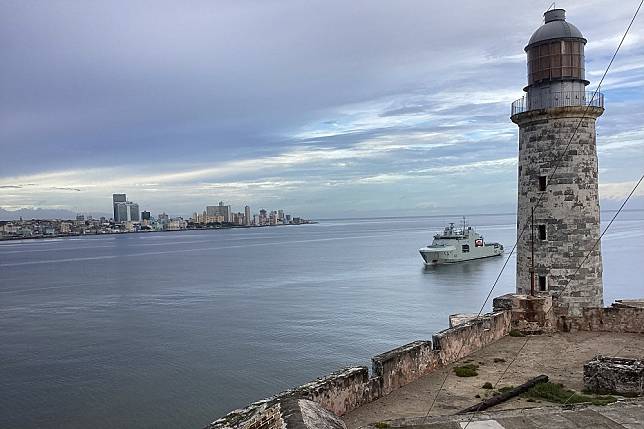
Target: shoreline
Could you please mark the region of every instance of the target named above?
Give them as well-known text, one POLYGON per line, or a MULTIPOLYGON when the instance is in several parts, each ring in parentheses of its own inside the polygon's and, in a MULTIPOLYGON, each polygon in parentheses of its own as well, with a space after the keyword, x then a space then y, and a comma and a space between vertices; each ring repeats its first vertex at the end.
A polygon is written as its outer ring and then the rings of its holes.
POLYGON ((298 226, 310 224, 316 224, 320 222, 316 221, 308 221, 303 223, 295 224, 258 225, 229 225, 216 227, 175 229, 161 230, 147 230, 129 231, 107 232, 84 234, 66 234, 44 235, 25 237, 0 237, 0 246, 5 242, 13 242, 27 240, 42 240, 64 238, 86 237, 103 236, 110 236, 128 234, 166 233, 192 231, 210 231, 219 230, 242 229, 247 229, 273 227, 298 226))

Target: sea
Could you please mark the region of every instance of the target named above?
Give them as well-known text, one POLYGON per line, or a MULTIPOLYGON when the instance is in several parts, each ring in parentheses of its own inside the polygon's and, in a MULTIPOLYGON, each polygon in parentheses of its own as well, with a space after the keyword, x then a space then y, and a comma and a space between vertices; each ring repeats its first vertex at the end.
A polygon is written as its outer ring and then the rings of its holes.
MULTIPOLYGON (((515 257, 510 255, 505 271, 500 272, 508 256, 426 268, 417 251, 449 222, 461 222, 457 216, 324 220, 312 225, 96 236, 0 243, 0 428, 199 428, 234 409, 347 366, 369 365, 372 356, 447 328, 449 314, 491 311, 491 301, 484 302, 496 278, 500 277, 491 297, 515 290, 515 257)), ((622 212, 602 240, 606 305, 618 298, 636 298, 644 296, 644 211, 622 212)), ((514 214, 470 215, 467 220, 490 241, 500 241, 509 252, 516 237, 516 218, 514 214)), ((614 212, 602 212, 604 228, 614 212)))

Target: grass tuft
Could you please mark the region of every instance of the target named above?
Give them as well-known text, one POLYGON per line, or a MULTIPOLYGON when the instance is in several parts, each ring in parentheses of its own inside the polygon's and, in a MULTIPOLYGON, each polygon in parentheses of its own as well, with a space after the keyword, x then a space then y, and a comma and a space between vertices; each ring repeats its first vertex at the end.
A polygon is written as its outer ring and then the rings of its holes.
POLYGON ((519 330, 513 329, 509 332, 509 336, 514 337, 524 337, 525 335, 521 332, 519 330))
POLYGON ((479 366, 475 364, 471 363, 472 364, 467 364, 460 366, 458 366, 453 368, 456 375, 456 376, 461 377, 470 377, 477 376, 478 374, 477 369, 478 371, 479 366))
POLYGON ((492 383, 488 382, 485 382, 482 386, 483 389, 493 389, 493 387, 492 383))
POLYGON ((378 429, 383 429, 390 428, 390 424, 389 423, 380 421, 381 422, 377 422, 373 425, 378 429))
POLYGON ((567 389, 561 384, 548 382, 538 384, 531 388, 530 390, 523 394, 524 397, 534 399, 540 399, 555 403, 564 404, 592 403, 594 405, 605 405, 611 403, 616 402, 616 398, 609 395, 594 395, 590 396, 575 392, 573 390, 567 389))

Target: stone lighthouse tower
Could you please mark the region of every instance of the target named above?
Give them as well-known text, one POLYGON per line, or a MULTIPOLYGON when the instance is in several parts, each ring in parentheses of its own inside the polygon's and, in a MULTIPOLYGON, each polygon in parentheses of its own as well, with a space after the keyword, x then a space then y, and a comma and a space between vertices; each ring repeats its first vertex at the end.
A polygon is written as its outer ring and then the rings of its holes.
POLYGON ((517 233, 522 234, 517 245, 517 293, 548 293, 559 298, 555 301, 561 309, 577 316, 584 307, 603 307, 602 264, 600 247, 592 248, 600 233, 600 221, 595 124, 604 111, 602 94, 585 91, 589 81, 585 80, 584 51, 586 40, 578 28, 566 21, 564 9, 552 9, 544 13, 545 23, 534 32, 526 47, 528 67, 528 85, 524 88, 525 96, 513 103, 511 120, 519 126, 518 201, 517 233), (591 255, 583 262, 589 251, 591 255))

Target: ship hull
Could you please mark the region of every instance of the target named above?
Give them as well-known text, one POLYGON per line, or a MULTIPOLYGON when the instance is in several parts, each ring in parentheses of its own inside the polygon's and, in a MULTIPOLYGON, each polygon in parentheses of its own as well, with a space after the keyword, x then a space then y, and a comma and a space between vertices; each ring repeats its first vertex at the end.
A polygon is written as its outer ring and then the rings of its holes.
POLYGON ((467 225, 464 218, 462 229, 455 228, 453 222, 446 227, 442 233, 435 235, 432 244, 418 250, 425 265, 434 265, 454 263, 487 258, 502 255, 504 251, 503 245, 495 242, 489 243, 485 242, 483 236, 467 225))
POLYGON ((429 262, 425 259, 425 257, 422 252, 422 249, 420 249, 421 256, 423 257, 423 262, 425 266, 430 266, 448 264, 453 264, 461 262, 484 259, 500 256, 503 254, 502 252, 489 255, 474 257, 463 259, 430 259, 429 262))
POLYGON ((499 256, 503 254, 503 248, 501 245, 493 244, 472 248, 469 252, 463 253, 459 248, 440 249, 430 246, 419 249, 419 252, 425 265, 433 265, 448 264, 499 256))

